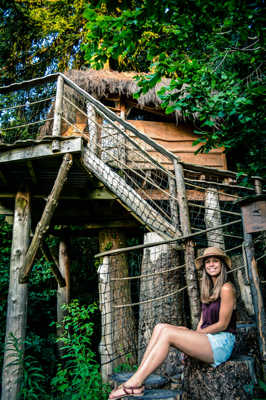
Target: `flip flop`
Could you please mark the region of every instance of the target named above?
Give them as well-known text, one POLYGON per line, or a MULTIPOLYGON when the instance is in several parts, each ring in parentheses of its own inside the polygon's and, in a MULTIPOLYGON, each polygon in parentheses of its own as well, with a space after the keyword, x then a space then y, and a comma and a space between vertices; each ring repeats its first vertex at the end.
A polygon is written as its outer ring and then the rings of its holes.
POLYGON ((135 386, 128 387, 124 385, 120 385, 119 387, 113 390, 110 394, 111 395, 114 393, 119 390, 123 390, 124 392, 123 394, 109 398, 107 399, 110 400, 118 400, 128 396, 135 397, 139 397, 143 395, 144 391, 144 386, 142 385, 143 386, 133 387, 135 386), (141 389, 141 391, 136 393, 135 391, 139 389, 141 389))

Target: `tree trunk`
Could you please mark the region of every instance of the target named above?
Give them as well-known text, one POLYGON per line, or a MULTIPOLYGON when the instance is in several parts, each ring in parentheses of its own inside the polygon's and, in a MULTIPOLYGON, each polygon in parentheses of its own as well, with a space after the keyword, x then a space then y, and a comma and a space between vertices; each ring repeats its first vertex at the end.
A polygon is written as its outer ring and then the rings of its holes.
POLYGON ((24 261, 29 242, 31 220, 30 213, 30 197, 29 192, 18 192, 16 197, 15 208, 11 254, 10 270, 7 317, 4 361, 3 365, 2 388, 2 400, 17 400, 19 394, 23 370, 22 369, 22 364, 24 352, 24 345, 26 330, 27 308, 27 284, 19 284, 19 273, 24 261))
POLYGON ((101 359, 101 373, 103 382, 107 383, 112 372, 112 357, 113 353, 112 336, 112 315, 110 293, 111 293, 110 280, 110 260, 107 256, 103 258, 103 261, 98 270, 99 294, 99 305, 101 313, 101 341, 99 345, 99 351, 101 359))
MULTIPOLYGON (((151 336, 154 326, 158 323, 167 323, 175 325, 183 325, 182 313, 183 309, 183 292, 177 293, 178 289, 184 286, 182 277, 184 269, 171 271, 164 273, 159 272, 179 266, 179 259, 177 250, 172 245, 166 244, 144 249, 141 271, 141 275, 154 274, 156 275, 141 278, 140 283, 140 302, 147 302, 139 305, 139 336, 138 338, 139 346, 138 358, 140 363, 151 336), (168 296, 171 292, 174 295, 168 296), (160 297, 167 296, 164 298, 160 297)), ((178 352, 175 348, 171 348, 167 358, 161 366, 156 371, 161 374, 171 376, 175 375, 177 370, 178 352)), ((153 243, 162 239, 157 233, 151 232, 144 235, 144 243, 153 243)))
MULTIPOLYGON (((219 201, 219 196, 218 192, 216 188, 207 188, 205 195, 205 221, 206 229, 222 225, 219 201)), ((224 250, 225 246, 223 232, 222 228, 218 229, 207 232, 208 246, 211 247, 216 247, 220 248, 224 250)))
MULTIPOLYGON (((111 294, 110 292, 112 311, 112 328, 113 366, 114 367, 120 364, 125 363, 133 365, 136 363, 136 357, 137 337, 135 320, 132 307, 120 307, 121 305, 130 304, 132 303, 130 283, 130 280, 120 280, 120 278, 128 277, 129 274, 127 261, 125 253, 110 256, 110 280, 111 294)), ((118 249, 116 248, 126 247, 126 239, 124 234, 121 230, 109 229, 100 231, 99 236, 100 252, 102 252, 108 249, 118 249)))
MULTIPOLYGON (((59 269, 62 276, 65 280, 66 285, 63 288, 58 285, 57 292, 57 321, 60 325, 57 329, 57 337, 61 337, 64 331, 63 322, 64 318, 67 312, 61 308, 65 304, 69 304, 70 300, 70 261, 67 250, 67 244, 65 239, 61 239, 59 245, 59 269)), ((62 349, 62 344, 58 341, 58 350, 61 357, 65 353, 62 349)))

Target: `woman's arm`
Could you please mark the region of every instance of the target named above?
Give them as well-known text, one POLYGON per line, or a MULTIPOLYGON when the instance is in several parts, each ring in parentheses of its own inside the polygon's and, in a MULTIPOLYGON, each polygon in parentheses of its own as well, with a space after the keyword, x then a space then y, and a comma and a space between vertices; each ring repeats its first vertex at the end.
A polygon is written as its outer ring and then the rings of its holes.
POLYGON ((231 319, 232 313, 235 306, 235 290, 232 284, 228 282, 223 285, 223 286, 221 290, 221 302, 219 314, 219 321, 207 327, 202 329, 198 328, 196 329, 201 333, 216 333, 224 331, 228 326, 231 319))
POLYGON ((203 316, 201 312, 201 316, 199 322, 197 326, 196 331, 200 332, 200 328, 203 322, 203 316))

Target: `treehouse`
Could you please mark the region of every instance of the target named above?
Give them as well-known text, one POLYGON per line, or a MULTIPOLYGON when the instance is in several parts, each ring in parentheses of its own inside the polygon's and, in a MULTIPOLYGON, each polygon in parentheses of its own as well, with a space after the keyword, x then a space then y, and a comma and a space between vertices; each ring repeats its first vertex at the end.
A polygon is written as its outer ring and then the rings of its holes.
MULTIPOLYGON (((135 101, 134 94, 139 90, 135 79, 136 72, 121 72, 105 70, 96 71, 91 69, 85 70, 71 70, 66 73, 66 76, 112 111, 118 116, 132 125, 140 132, 144 134, 178 157, 182 162, 190 164, 196 164, 226 170, 227 168, 226 158, 223 147, 211 150, 208 154, 195 154, 201 145, 193 146, 193 142, 198 138, 197 134, 193 134, 195 118, 194 116, 188 120, 178 111, 167 116, 161 106, 161 101, 157 93, 160 88, 170 84, 170 79, 164 79, 146 94, 142 95, 135 101)), ((74 111, 70 103, 65 102, 63 108, 63 112, 66 116, 62 125, 62 136, 70 136, 75 135, 88 134, 87 112, 84 103, 80 110, 74 111)), ((102 124, 106 123, 103 118, 99 114, 94 118, 97 125, 97 140, 104 142, 105 138, 104 132, 100 133, 102 124)), ((51 134, 52 122, 42 126, 40 135, 47 135, 51 134)), ((160 155, 150 149, 150 155, 156 159, 160 155)), ((73 99, 73 93, 66 91, 65 96, 73 99)), ((171 168, 171 164, 167 162, 166 167, 171 168)), ((137 136, 132 136, 135 141, 137 136)))
MULTIPOLYGON (((232 258, 235 267, 233 271, 239 299, 238 318, 242 331, 253 329, 260 351, 260 357, 264 362, 265 350, 264 308, 260 286, 255 283, 260 280, 254 264, 256 255, 251 238, 242 225, 240 208, 236 201, 255 193, 255 189, 237 185, 237 173, 228 170, 223 149, 213 150, 207 154, 194 154, 197 147, 192 145, 197 136, 193 134, 193 115, 189 121, 179 114, 165 116, 155 89, 135 100, 133 96, 137 89, 133 74, 91 70, 86 71, 70 71, 65 75, 57 74, 0 89, 3 102, 0 153, 0 213, 14 216, 10 283, 6 341, 12 333, 21 341, 25 336, 27 284, 37 252, 41 248, 50 263, 58 285, 57 298, 58 322, 62 321, 61 304, 70 300, 69 276, 71 272, 71 260, 67 259, 66 236, 95 234, 99 240, 99 265, 97 286, 101 318, 101 340, 99 344, 103 381, 110 381, 114 368, 129 360, 133 366, 141 357, 156 322, 197 325, 200 309, 198 289, 200 278, 195 269, 194 259, 205 247, 216 246, 224 249, 232 258), (61 238, 57 260, 45 246, 45 238, 47 234, 61 238), (132 230, 142 235, 143 244, 127 247, 126 236, 132 230), (72 224, 79 226, 78 234, 69 228, 72 224)), ((241 393, 247 381, 253 382, 254 360, 247 356, 234 359, 225 369, 234 370, 234 382, 241 393)), ((19 373, 12 365, 12 353, 6 349, 3 376, 3 400, 16 398, 19 373)), ((169 386, 178 372, 180 357, 176 350, 171 350, 169 357, 157 372, 168 377, 169 386)), ((210 393, 204 392, 202 381, 193 386, 202 388, 203 398, 211 399, 210 393)), ((255 243, 264 243, 265 238, 262 234, 255 243)), ((193 387, 189 386, 188 392, 192 397, 193 387)))

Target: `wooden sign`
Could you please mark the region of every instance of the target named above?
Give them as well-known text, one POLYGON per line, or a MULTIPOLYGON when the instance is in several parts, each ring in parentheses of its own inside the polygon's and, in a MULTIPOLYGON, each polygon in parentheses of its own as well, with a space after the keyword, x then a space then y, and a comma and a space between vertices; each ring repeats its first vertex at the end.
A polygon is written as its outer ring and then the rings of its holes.
POLYGON ((247 233, 252 233, 266 230, 266 195, 258 195, 258 196, 245 199, 239 202, 241 208, 243 219, 244 226, 247 233))

